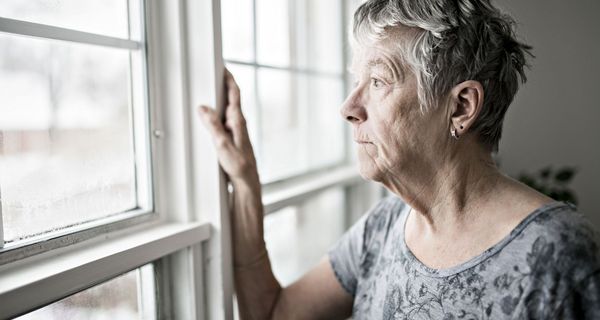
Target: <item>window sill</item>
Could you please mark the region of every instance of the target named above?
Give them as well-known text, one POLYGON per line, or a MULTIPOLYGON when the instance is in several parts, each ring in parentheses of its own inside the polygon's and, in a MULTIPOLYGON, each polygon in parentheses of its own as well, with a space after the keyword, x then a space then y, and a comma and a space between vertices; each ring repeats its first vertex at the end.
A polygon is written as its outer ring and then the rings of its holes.
POLYGON ((162 223, 137 232, 112 237, 110 233, 98 240, 82 242, 58 253, 44 254, 1 266, 0 271, 0 317, 10 318, 29 311, 32 306, 42 306, 112 278, 118 275, 177 251, 209 239, 210 235, 210 225, 206 223, 162 223))
POLYGON ((326 189, 337 186, 339 187, 356 185, 364 181, 358 173, 355 165, 349 165, 322 172, 315 172, 277 183, 272 183, 263 187, 263 202, 265 215, 272 213, 288 206, 297 204, 326 189))

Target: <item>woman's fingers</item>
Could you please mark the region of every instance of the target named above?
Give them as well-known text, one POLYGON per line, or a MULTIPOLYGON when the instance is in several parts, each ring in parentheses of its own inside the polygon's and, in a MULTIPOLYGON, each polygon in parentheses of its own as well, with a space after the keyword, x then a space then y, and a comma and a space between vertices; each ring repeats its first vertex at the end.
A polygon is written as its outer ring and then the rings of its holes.
POLYGON ((245 148, 250 143, 247 128, 247 124, 245 118, 242 113, 239 107, 236 107, 230 104, 226 108, 226 120, 225 125, 226 129, 232 133, 233 141, 236 147, 241 148, 245 148))
POLYGON ((241 179, 257 179, 256 165, 252 151, 251 146, 247 148, 237 148, 232 141, 231 134, 225 130, 216 111, 205 106, 200 106, 199 111, 202 121, 211 134, 216 148, 219 161, 222 167, 232 180, 241 179))
MULTIPOLYGON (((244 118, 237 115, 232 115, 228 113, 226 121, 225 126, 231 133, 233 140, 234 145, 238 148, 244 149, 249 142, 248 133, 246 127, 246 123, 244 118)), ((228 108, 232 108, 229 105, 228 108)))
POLYGON ((240 99, 240 90, 231 73, 226 68, 225 72, 228 104, 225 111, 226 113, 226 118, 225 127, 232 132, 233 140, 236 147, 241 148, 246 148, 250 146, 250 143, 246 125, 246 121, 241 110, 240 99))
POLYGON ((223 123, 221 118, 216 110, 205 106, 199 107, 199 113, 204 124, 211 134, 216 147, 219 160, 222 167, 232 180, 241 179, 258 179, 258 175, 256 167, 256 163, 246 127, 246 121, 241 111, 240 102, 240 91, 231 74, 226 70, 225 79, 227 94, 227 105, 225 111, 225 122, 223 123))
POLYGON ((199 111, 203 122, 210 132, 217 150, 221 152, 225 151, 229 151, 233 148, 231 139, 228 133, 223 126, 218 115, 216 111, 206 106, 200 106, 199 111))
POLYGON ((235 107, 237 109, 241 109, 240 106, 240 91, 238 86, 232 74, 226 69, 225 71, 227 92, 228 104, 231 106, 235 107))

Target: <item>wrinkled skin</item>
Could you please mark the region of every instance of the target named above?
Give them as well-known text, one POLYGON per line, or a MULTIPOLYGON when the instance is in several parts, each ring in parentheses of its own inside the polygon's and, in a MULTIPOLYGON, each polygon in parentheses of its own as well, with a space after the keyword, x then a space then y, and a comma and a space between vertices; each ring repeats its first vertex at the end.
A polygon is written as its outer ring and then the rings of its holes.
POLYGON ((341 112, 343 117, 353 124, 353 139, 359 144, 358 155, 361 175, 367 179, 385 183, 392 181, 397 174, 413 171, 415 165, 422 166, 433 156, 440 154, 440 149, 445 147, 442 143, 446 141, 448 124, 444 124, 439 110, 422 113, 419 104, 417 93, 417 81, 413 72, 407 67, 398 62, 400 58, 393 55, 384 43, 364 48, 355 52, 353 63, 353 72, 357 80, 355 88, 344 103, 341 112))

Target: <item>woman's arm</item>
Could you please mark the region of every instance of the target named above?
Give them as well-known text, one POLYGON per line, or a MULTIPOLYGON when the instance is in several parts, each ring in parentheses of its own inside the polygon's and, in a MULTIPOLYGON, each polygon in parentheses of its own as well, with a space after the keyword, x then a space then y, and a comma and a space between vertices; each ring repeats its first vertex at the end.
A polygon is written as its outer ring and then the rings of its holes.
POLYGON ((235 284, 241 319, 343 319, 350 315, 352 304, 352 297, 344 291, 333 274, 329 261, 325 259, 316 267, 295 283, 283 289, 273 274, 263 238, 263 209, 260 184, 255 158, 248 134, 244 117, 241 110, 239 89, 230 73, 226 72, 227 102, 224 124, 215 110, 202 106, 200 110, 201 118, 212 135, 221 166, 228 175, 233 187, 233 202, 232 223, 235 284))

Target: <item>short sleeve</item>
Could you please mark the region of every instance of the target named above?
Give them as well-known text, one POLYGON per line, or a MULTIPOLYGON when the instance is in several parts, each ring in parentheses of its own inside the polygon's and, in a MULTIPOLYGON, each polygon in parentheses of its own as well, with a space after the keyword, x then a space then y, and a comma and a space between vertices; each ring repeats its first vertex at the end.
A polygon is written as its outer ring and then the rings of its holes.
POLYGON ((581 281, 563 301, 557 310, 556 319, 566 319, 573 320, 578 319, 585 320, 600 319, 600 270, 598 270, 581 281))
POLYGON ((363 247, 365 225, 369 214, 366 214, 358 220, 342 237, 333 247, 329 252, 329 257, 330 263, 336 277, 342 286, 351 296, 355 295, 359 273, 360 263, 363 247))

